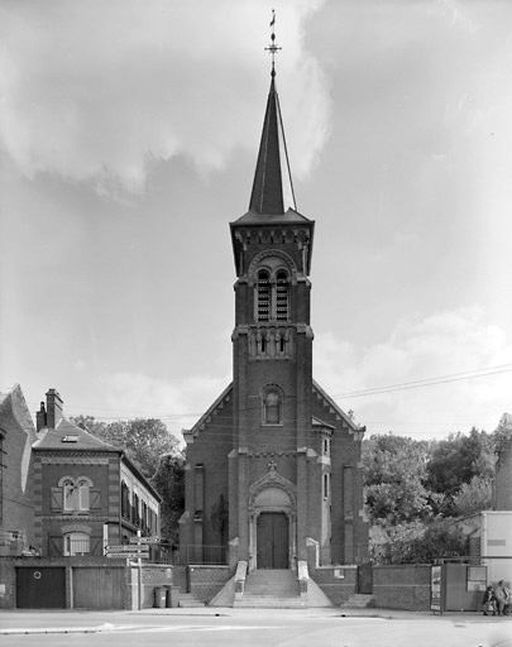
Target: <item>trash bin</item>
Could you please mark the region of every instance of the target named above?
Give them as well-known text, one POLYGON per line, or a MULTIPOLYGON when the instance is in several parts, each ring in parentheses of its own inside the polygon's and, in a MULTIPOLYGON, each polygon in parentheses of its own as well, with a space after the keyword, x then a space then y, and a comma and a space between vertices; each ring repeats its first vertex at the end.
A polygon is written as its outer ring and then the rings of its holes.
POLYGON ((166 608, 176 608, 178 605, 178 587, 171 585, 166 585, 165 588, 167 592, 166 603, 166 608))
POLYGON ((167 592, 165 587, 161 586, 154 587, 154 601, 153 608, 166 608, 166 602, 167 592))

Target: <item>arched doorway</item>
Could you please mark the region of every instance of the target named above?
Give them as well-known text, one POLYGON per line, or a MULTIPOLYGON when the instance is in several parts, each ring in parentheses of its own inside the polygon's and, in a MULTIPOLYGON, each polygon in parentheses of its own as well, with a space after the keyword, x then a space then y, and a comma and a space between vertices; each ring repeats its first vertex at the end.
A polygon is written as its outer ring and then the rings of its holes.
POLYGON ((289 569, 289 523, 288 516, 283 512, 262 512, 258 515, 257 522, 257 569, 289 569))
POLYGON ((254 487, 250 503, 249 564, 249 569, 288 569, 294 567, 296 556, 295 538, 296 532, 295 507, 295 498, 293 493, 285 480, 274 474, 272 482, 260 482, 258 487, 254 487))

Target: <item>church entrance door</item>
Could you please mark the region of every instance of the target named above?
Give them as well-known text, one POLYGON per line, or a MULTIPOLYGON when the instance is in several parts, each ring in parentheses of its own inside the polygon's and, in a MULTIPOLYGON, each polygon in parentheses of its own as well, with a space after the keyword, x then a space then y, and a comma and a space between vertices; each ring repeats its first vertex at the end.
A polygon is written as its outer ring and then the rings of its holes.
POLYGON ((285 513, 277 512, 263 512, 258 516, 257 523, 257 568, 261 569, 265 568, 270 569, 289 569, 289 529, 288 518, 285 513))

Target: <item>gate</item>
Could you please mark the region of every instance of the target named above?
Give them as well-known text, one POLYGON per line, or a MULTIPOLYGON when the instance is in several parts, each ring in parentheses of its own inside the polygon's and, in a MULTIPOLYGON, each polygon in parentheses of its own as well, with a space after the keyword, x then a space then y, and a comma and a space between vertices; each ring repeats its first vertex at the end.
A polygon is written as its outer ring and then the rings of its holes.
POLYGON ((285 513, 273 512, 263 512, 258 516, 257 523, 257 568, 280 569, 289 569, 289 537, 288 518, 285 513))
POLYGON ((41 609, 50 608, 61 609, 66 608, 65 567, 16 567, 16 604, 17 608, 35 609, 41 609))
POLYGON ((83 567, 73 568, 73 607, 79 609, 123 609, 126 595, 125 571, 124 567, 83 567))
POLYGON ((358 565, 357 570, 357 592, 361 594, 373 594, 373 572, 372 565, 368 563, 369 564, 362 564, 358 565))

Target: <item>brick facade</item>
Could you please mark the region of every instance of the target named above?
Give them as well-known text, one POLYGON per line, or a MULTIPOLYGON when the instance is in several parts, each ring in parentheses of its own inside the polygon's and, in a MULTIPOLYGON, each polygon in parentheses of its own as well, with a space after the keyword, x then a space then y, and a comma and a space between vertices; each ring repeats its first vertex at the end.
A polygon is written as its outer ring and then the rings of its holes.
POLYGON ((32 495, 35 511, 35 544, 42 556, 51 557, 86 555, 103 556, 105 546, 125 543, 140 530, 143 535, 159 535, 160 497, 121 450, 105 443, 63 418, 60 396, 52 389, 47 393, 47 411, 43 406, 38 414, 38 438, 32 449, 32 495), (45 426, 50 420, 55 427, 45 426), (58 405, 56 414, 54 401, 58 405))
POLYGON ((208 562, 213 554, 233 565, 240 560, 248 561, 249 568, 295 568, 299 560, 308 560, 307 541, 316 542, 320 564, 364 562, 367 555, 367 525, 364 519, 360 459, 363 430, 312 379, 313 333, 310 324, 310 264, 315 223, 293 209, 284 210, 282 197, 277 93, 272 79, 249 212, 230 225, 237 278, 235 285, 235 325, 233 333, 233 381, 190 431, 183 432, 187 445, 185 511, 180 522, 180 547, 182 555, 193 556, 197 563, 208 562))

